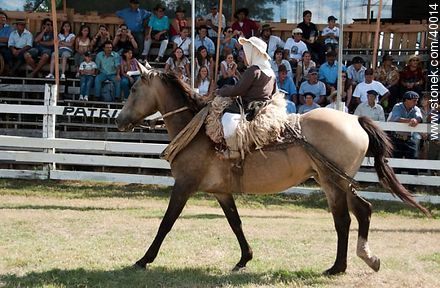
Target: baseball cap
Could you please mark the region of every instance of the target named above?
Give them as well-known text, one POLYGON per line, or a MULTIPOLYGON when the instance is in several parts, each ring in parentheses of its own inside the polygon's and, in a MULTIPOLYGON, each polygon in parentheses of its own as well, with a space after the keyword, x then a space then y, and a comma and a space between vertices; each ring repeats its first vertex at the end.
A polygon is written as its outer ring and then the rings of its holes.
POLYGON ((331 20, 336 21, 337 21, 337 18, 332 15, 328 17, 328 21, 333 21, 331 20))
POLYGON ((315 67, 311 67, 309 70, 308 74, 318 74, 318 69, 315 67))
POLYGON ((305 97, 309 95, 312 96, 312 98, 315 98, 316 96, 314 93, 310 92, 305 92, 304 94, 304 98, 307 98, 305 97))
POLYGON ((378 96, 379 94, 377 91, 373 90, 369 90, 368 89, 367 94, 369 94, 373 95, 378 96))
POLYGON ((302 34, 303 32, 301 28, 296 28, 292 30, 292 34, 302 34))
POLYGON ((404 101, 406 99, 417 99, 419 98, 419 94, 417 92, 413 91, 408 91, 404 93, 403 97, 404 101))

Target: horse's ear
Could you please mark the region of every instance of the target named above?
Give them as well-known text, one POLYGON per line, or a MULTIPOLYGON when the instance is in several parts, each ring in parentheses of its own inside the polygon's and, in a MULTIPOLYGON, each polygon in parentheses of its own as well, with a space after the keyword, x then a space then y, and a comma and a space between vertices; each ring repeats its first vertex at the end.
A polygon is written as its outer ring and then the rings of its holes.
POLYGON ((142 75, 147 74, 148 70, 152 68, 146 60, 145 65, 145 66, 138 61, 136 59, 137 65, 141 74, 142 75))

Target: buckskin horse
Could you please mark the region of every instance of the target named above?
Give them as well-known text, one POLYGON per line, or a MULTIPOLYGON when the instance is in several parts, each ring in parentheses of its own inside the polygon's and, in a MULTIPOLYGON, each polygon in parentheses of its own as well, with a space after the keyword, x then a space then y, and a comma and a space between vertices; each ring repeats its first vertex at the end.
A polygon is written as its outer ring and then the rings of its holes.
MULTIPOLYGON (((367 240, 372 210, 371 204, 359 196, 354 189, 345 183, 343 179, 333 179, 326 166, 314 161, 306 149, 299 145, 289 145, 283 149, 264 151, 265 157, 259 153, 248 154, 244 162, 241 181, 242 193, 257 194, 277 193, 313 177, 320 185, 326 196, 329 207, 334 219, 334 223, 337 234, 337 253, 334 265, 323 273, 330 275, 337 274, 345 271, 347 266, 347 251, 350 221, 349 210, 353 213, 359 223, 357 249, 357 255, 376 272, 380 267, 380 259, 371 253, 367 240)), ((203 127, 194 138, 175 158, 170 164, 175 183, 172 190, 168 207, 153 241, 143 257, 135 263, 135 267, 144 268, 156 258, 162 243, 182 211, 189 197, 196 191, 211 193, 216 197, 230 225, 238 240, 241 250, 241 257, 233 270, 241 270, 253 258, 253 252, 244 235, 241 221, 232 195, 231 180, 234 176, 229 161, 220 159, 216 156, 214 144, 205 133, 203 127)), ((317 109, 301 116, 302 133, 310 144, 330 161, 351 177, 354 177, 367 153, 374 158, 374 166, 382 185, 405 202, 429 215, 429 211, 416 202, 411 195, 399 182, 386 160, 393 148, 385 133, 368 118, 355 116, 330 109, 317 109)), ((129 97, 116 120, 119 131, 130 131, 147 116, 159 111, 163 117, 169 135, 172 139, 190 122, 196 113, 190 87, 175 76, 139 65, 142 76, 133 86, 129 97)))

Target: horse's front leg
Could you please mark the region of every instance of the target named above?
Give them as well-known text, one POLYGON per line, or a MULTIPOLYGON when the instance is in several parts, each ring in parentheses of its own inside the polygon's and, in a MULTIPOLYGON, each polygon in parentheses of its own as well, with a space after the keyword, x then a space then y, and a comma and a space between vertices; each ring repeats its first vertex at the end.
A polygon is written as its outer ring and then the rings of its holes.
POLYGON ((241 258, 239 262, 235 266, 232 271, 238 271, 246 267, 247 262, 253 258, 253 253, 245 237, 242 229, 241 220, 236 207, 235 202, 231 194, 215 194, 216 197, 221 206, 230 225, 238 240, 241 250, 241 258))
POLYGON ((156 257, 159 251, 161 245, 164 239, 173 226, 175 222, 181 213, 189 198, 195 190, 194 186, 188 187, 188 185, 178 184, 176 179, 176 183, 172 189, 171 196, 167 210, 163 218, 159 228, 156 236, 154 240, 143 257, 135 263, 136 268, 137 267, 145 268, 147 264, 152 263, 156 257))

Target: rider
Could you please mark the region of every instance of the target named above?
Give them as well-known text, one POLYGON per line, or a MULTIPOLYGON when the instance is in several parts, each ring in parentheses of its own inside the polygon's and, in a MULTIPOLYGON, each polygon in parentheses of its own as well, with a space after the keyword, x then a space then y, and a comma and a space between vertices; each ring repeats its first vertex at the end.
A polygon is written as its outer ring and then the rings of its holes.
MULTIPOLYGON (((242 74, 241 79, 234 85, 226 85, 217 91, 218 95, 224 97, 232 97, 241 96, 242 100, 242 106, 245 112, 247 120, 251 121, 258 111, 260 109, 266 105, 276 91, 276 76, 271 68, 270 57, 266 52, 267 48, 267 44, 262 40, 256 37, 251 37, 248 39, 240 37, 238 41, 243 47, 245 58, 245 63, 248 67, 246 71, 242 74)), ((238 102, 234 100, 233 104, 226 108, 222 118, 222 123, 225 140, 229 148, 229 159, 235 159, 240 157, 240 153, 238 150, 236 135, 236 130, 241 117, 240 113, 240 109, 237 104, 238 102)))

